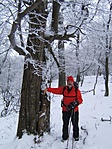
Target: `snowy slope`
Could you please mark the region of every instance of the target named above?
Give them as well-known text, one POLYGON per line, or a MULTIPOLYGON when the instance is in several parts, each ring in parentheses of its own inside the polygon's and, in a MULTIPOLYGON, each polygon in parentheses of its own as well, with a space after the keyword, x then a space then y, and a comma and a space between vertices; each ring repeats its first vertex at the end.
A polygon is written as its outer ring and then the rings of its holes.
MULTIPOLYGON (((112 120, 110 121, 101 121, 101 117, 102 118, 109 120, 112 116, 112 84, 110 80, 109 84, 110 92, 110 96, 105 98, 104 93, 105 93, 104 88, 104 80, 102 75, 98 79, 98 83, 96 89, 96 95, 93 95, 93 92, 89 92, 82 95, 83 97, 83 103, 80 107, 80 127, 82 126, 87 129, 88 134, 84 133, 84 131, 80 129, 80 140, 77 144, 77 149, 112 149, 112 140, 111 142, 112 134, 112 120)), ((34 140, 34 135, 28 136, 25 134, 22 139, 18 140, 16 137, 17 122, 18 118, 18 114, 13 114, 5 118, 0 118, 0 149, 8 149, 6 148, 15 149, 58 149, 65 149, 66 145, 66 142, 62 143, 61 140, 62 118, 61 120, 61 107, 60 107, 62 96, 56 95, 51 94, 51 132, 49 135, 47 134, 42 138, 38 139, 38 136, 35 136, 38 143, 35 144, 33 140, 34 140)), ((95 82, 95 77, 93 76, 89 76, 84 79, 84 84, 80 89, 82 92, 87 91, 93 89, 93 86, 95 82)), ((71 148, 72 138, 72 128, 71 128, 69 144, 69 149, 71 148)), ((54 81, 52 85, 53 87, 57 87, 57 81, 58 80, 54 81)))

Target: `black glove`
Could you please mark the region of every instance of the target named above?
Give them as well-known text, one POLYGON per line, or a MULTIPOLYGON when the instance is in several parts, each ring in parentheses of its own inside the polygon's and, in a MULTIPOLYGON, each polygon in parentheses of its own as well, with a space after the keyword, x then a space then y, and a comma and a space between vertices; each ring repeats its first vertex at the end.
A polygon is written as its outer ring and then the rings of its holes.
POLYGON ((79 101, 77 100, 73 102, 72 101, 72 105, 74 106, 74 108, 79 105, 79 101))
POLYGON ((73 109, 77 106, 79 105, 79 103, 77 99, 76 101, 72 102, 67 106, 67 110, 69 111, 73 109))

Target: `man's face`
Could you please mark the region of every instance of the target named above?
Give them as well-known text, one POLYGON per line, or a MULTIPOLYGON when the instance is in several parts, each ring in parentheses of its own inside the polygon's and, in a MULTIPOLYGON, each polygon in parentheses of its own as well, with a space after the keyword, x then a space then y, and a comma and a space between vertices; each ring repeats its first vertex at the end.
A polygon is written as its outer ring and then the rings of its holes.
POLYGON ((68 86, 71 87, 73 86, 73 81, 69 80, 67 83, 68 86))

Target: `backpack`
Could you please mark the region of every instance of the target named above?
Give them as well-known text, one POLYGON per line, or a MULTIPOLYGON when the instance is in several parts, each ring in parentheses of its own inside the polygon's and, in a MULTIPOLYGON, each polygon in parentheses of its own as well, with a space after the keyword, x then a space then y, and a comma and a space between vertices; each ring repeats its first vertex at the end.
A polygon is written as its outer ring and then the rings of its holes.
MULTIPOLYGON (((77 90, 79 87, 78 82, 74 81, 74 86, 76 90, 76 96, 77 94, 77 90)), ((66 86, 64 86, 63 89, 63 94, 64 96, 64 91, 66 88, 66 86)))

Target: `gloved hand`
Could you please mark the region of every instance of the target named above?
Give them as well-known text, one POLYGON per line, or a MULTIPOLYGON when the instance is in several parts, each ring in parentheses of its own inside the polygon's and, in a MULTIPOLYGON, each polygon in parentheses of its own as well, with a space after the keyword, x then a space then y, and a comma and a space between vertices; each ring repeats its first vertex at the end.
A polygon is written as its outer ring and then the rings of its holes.
POLYGON ((73 102, 72 101, 72 105, 74 106, 74 108, 79 105, 79 101, 77 100, 73 102))
POLYGON ((67 109, 68 111, 74 109, 77 105, 78 107, 79 103, 77 99, 76 101, 70 103, 67 107, 67 109))

